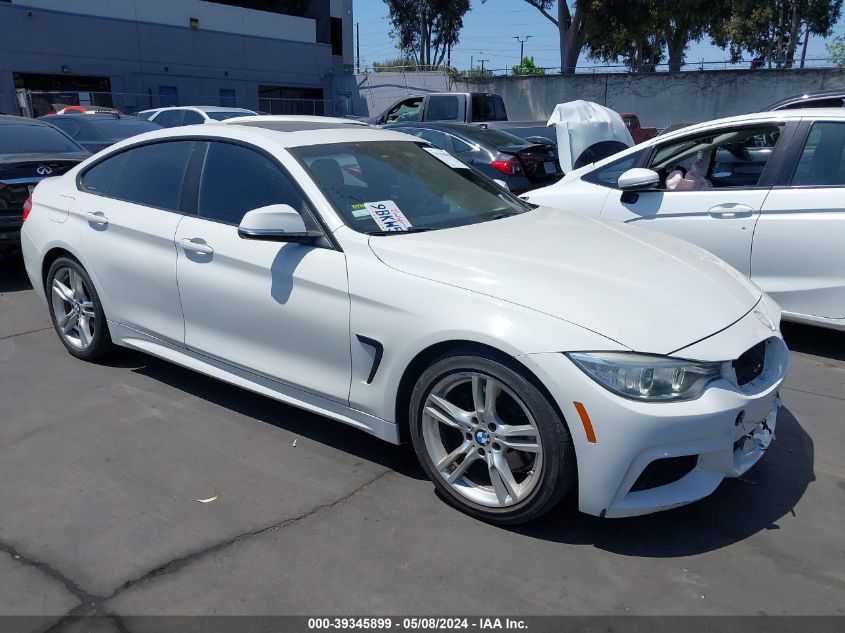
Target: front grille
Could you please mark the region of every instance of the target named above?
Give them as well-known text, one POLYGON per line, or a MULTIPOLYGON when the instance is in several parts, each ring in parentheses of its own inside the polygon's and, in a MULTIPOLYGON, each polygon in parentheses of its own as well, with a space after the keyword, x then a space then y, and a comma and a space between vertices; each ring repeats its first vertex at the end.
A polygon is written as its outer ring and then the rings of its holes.
POLYGON ((669 484, 681 479, 694 469, 698 460, 698 455, 684 456, 658 459, 652 462, 647 466, 631 488, 631 492, 646 490, 669 484))
POLYGON ((735 360, 732 364, 735 371, 738 385, 742 386, 752 381, 760 375, 763 371, 765 362, 766 342, 762 341, 745 352, 735 360))

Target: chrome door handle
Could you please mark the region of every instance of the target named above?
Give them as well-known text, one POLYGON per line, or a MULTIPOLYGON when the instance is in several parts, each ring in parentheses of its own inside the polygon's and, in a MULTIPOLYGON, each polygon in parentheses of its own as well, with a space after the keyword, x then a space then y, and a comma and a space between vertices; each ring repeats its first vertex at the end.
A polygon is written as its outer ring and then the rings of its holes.
POLYGON ((728 219, 742 217, 748 217, 752 215, 754 211, 751 206, 737 203, 726 203, 721 205, 717 205, 708 209, 708 214, 712 217, 717 218, 728 219))
POLYGON ((200 254, 213 254, 214 249, 203 240, 200 238, 184 238, 180 241, 184 250, 200 254))
POLYGON ((108 218, 101 212, 87 212, 87 218, 89 223, 94 224, 101 226, 108 226, 108 218))

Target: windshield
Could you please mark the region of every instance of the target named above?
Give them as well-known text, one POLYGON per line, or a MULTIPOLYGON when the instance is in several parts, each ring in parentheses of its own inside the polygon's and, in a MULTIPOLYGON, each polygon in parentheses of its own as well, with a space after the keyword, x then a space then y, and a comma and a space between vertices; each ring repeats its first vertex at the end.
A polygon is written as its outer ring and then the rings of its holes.
POLYGON ((237 117, 250 116, 255 114, 251 112, 239 111, 214 111, 212 112, 206 112, 207 116, 214 120, 221 121, 232 118, 237 117))
POLYGON ((161 129, 160 125, 150 122, 123 118, 125 119, 100 119, 85 121, 91 124, 100 138, 111 139, 122 139, 153 130, 161 129))
POLYGON ((296 147, 289 150, 310 174, 347 225, 360 232, 375 233, 391 230, 431 230, 483 222, 529 210, 529 206, 477 172, 463 165, 439 150, 408 141, 365 141, 296 147), (374 209, 379 206, 386 209, 389 216, 403 215, 400 229, 389 228, 374 209))
POLYGON ((0 154, 63 153, 87 153, 85 150, 61 132, 50 126, 37 124, 4 124, 0 129, 0 154))

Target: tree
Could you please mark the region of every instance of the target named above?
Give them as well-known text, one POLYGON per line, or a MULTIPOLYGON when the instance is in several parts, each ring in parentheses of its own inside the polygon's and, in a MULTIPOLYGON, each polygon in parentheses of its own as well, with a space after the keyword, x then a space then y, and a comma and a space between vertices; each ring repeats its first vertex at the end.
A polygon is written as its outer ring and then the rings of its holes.
POLYGON ((690 42, 701 40, 710 24, 720 13, 725 0, 582 0, 581 10, 587 14, 585 40, 587 51, 591 58, 611 62, 620 60, 635 72, 653 71, 668 55, 669 71, 676 72, 682 70, 686 51, 690 42))
POLYGON ((545 74, 545 70, 535 64, 533 57, 523 57, 521 65, 514 65, 512 68, 513 75, 537 76, 545 74))
POLYGON ((575 72, 579 56, 584 46, 584 36, 585 30, 584 13, 575 2, 571 8, 567 0, 557 0, 556 18, 550 12, 555 4, 555 0, 523 0, 532 6, 556 26, 559 36, 561 74, 571 74, 575 72))
POLYGON ((398 57, 400 58, 389 59, 382 62, 374 61, 372 65, 373 72, 391 72, 395 71, 410 72, 420 70, 417 61, 414 59, 406 57, 398 57))
POLYGON ((829 57, 832 62, 838 66, 845 67, 845 36, 838 36, 826 45, 829 57))
POLYGON ((722 18, 714 23, 711 29, 713 43, 729 50, 732 62, 740 61, 747 52, 755 58, 755 65, 790 69, 794 64, 795 54, 800 40, 812 35, 829 36, 838 19, 844 0, 730 0, 722 18))
POLYGON ((384 0, 388 6, 393 31, 392 35, 398 39, 399 47, 408 57, 413 57, 420 66, 441 66, 449 48, 459 42, 459 34, 463 25, 462 18, 470 9, 470 0, 384 0))

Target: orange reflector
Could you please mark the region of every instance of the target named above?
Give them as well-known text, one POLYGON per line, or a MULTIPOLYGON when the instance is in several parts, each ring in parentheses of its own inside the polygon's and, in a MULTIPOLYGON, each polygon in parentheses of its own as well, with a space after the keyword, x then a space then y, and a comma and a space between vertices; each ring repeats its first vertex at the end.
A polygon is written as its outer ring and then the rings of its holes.
POLYGON ((581 419, 582 424, 584 428, 587 439, 589 443, 596 443, 596 438, 590 418, 583 404, 574 400, 573 403, 581 419))

